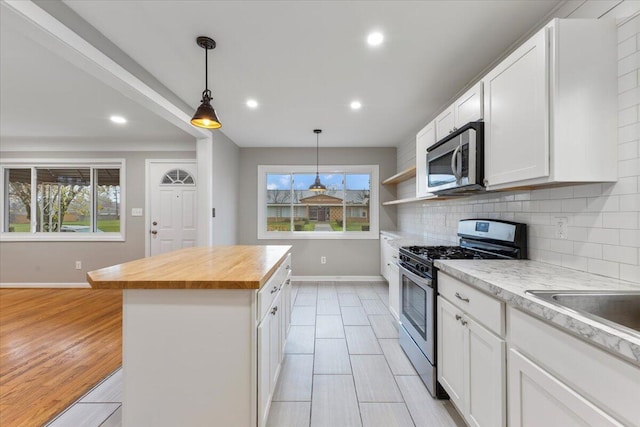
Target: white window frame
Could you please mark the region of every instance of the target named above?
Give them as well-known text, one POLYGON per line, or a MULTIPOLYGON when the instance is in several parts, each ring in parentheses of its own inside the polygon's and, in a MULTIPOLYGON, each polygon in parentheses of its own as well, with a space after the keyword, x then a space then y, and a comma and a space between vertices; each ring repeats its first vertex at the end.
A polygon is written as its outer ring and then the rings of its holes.
MULTIPOLYGON (((0 242, 23 241, 125 241, 126 231, 126 159, 7 159, 0 162, 0 198, 1 202, 0 211, 0 242), (23 168, 73 168, 73 167, 96 168, 120 168, 120 205, 121 211, 119 232, 103 232, 75 233, 53 232, 12 232, 4 231, 6 210, 7 206, 5 198, 6 186, 6 169, 23 168)), ((31 229, 34 230, 37 219, 32 214, 31 223, 31 229)), ((93 193, 93 181, 91 190, 93 193)))
POLYGON ((369 217, 370 231, 332 231, 326 232, 284 231, 267 231, 266 180, 267 174, 316 174, 316 166, 312 165, 258 165, 258 209, 257 227, 259 240, 270 239, 344 239, 348 240, 379 239, 379 165, 341 165, 319 166, 318 170, 320 174, 335 173, 366 173, 371 175, 369 210, 369 217))

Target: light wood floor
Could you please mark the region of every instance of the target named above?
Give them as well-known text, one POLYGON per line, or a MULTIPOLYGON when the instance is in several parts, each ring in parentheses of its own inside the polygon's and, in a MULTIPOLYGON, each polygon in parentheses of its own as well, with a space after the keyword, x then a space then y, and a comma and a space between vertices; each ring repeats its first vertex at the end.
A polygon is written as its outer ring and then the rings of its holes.
POLYGON ((115 290, 67 289, 0 289, 0 425, 4 427, 23 426, 40 426, 67 407, 120 365, 122 358, 122 291, 115 290))

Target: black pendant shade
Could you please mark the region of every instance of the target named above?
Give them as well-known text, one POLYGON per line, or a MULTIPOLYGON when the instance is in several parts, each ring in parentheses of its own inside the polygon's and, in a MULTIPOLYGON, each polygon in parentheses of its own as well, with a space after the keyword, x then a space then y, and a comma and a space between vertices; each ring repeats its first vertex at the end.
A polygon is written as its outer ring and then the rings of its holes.
POLYGON ((208 87, 208 50, 214 49, 216 47, 216 43, 212 38, 201 36, 196 39, 197 44, 205 50, 205 89, 202 94, 201 106, 199 106, 191 120, 191 124, 198 127, 210 129, 217 129, 222 126, 215 110, 211 105, 212 94, 208 87))
POLYGON ((322 184, 319 175, 319 134, 323 131, 320 129, 314 129, 313 131, 316 135, 316 167, 317 165, 316 172, 316 177, 314 183, 309 187, 309 191, 320 193, 323 193, 327 191, 326 186, 322 184))

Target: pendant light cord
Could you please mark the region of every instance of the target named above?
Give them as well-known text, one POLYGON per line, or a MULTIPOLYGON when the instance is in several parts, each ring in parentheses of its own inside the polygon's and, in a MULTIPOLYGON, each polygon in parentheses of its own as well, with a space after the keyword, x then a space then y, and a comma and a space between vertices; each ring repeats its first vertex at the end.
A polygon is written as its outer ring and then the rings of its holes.
POLYGON ((316 151, 317 169, 317 176, 319 176, 319 133, 316 133, 317 138, 316 151))

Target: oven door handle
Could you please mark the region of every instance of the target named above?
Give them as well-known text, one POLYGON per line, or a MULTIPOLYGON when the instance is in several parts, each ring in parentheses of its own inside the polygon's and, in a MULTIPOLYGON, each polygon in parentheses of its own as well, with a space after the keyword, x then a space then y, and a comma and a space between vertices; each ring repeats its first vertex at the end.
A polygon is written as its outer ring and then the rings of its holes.
POLYGON ((421 277, 408 270, 405 268, 400 264, 399 265, 400 273, 401 275, 405 275, 409 278, 414 282, 424 288, 425 286, 429 288, 433 289, 433 285, 432 280, 427 278, 421 277))

